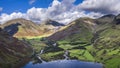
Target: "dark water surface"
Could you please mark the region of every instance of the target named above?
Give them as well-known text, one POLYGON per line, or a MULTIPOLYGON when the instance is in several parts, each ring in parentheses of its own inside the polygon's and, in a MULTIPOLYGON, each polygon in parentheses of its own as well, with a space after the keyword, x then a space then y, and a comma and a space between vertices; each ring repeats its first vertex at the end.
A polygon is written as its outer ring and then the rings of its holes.
POLYGON ((55 60, 57 61, 45 62, 44 62, 40 64, 41 63, 34 64, 31 62, 30 62, 23 67, 21 68, 103 68, 102 64, 98 63, 91 62, 87 62, 75 60, 55 60))

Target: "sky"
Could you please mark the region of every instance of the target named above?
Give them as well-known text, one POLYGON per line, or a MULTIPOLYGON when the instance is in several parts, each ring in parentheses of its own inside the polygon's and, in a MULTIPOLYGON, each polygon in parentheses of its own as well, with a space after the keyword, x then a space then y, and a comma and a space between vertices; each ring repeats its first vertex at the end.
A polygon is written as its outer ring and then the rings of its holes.
POLYGON ((64 24, 67 24, 76 19, 82 17, 84 17, 97 18, 107 14, 114 14, 116 15, 120 13, 120 1, 118 0, 0 0, 0 24, 2 24, 10 20, 18 18, 23 18, 29 20, 31 20, 36 23, 41 23, 41 22, 46 20, 49 19, 57 21, 64 24))

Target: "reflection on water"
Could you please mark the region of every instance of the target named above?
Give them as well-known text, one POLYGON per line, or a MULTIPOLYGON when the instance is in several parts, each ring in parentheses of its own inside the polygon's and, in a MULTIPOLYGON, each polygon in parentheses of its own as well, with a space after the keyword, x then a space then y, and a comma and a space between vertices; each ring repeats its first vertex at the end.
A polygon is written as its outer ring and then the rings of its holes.
POLYGON ((44 62, 40 64, 41 63, 32 64, 34 63, 30 62, 23 67, 21 68, 103 68, 102 64, 91 62, 86 62, 75 60, 56 60, 58 61, 44 62))

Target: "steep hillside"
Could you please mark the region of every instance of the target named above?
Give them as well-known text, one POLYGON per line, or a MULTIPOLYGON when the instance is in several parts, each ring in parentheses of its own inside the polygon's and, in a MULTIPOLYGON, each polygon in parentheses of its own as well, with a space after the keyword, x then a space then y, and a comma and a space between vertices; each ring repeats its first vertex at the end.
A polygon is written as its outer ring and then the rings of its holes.
MULTIPOLYGON (((86 38, 87 41, 88 39, 90 43, 91 42, 95 41, 95 39, 97 39, 100 33, 104 31, 105 30, 113 28, 116 28, 116 27, 119 28, 119 24, 118 26, 120 18, 119 18, 120 16, 119 15, 117 16, 110 14, 108 15, 106 15, 97 19, 84 18, 80 18, 72 22, 68 25, 64 27, 59 31, 48 37, 47 39, 55 41, 66 40, 72 41, 76 41, 78 38, 80 42, 81 41, 83 40, 84 42, 86 38)), ((114 29, 116 30, 118 29, 114 29)))
POLYGON ((62 26, 62 24, 60 24, 57 22, 50 20, 47 21, 43 24, 39 24, 41 25, 36 24, 33 22, 29 20, 25 20, 25 19, 20 18, 18 19, 11 20, 1 25, 1 27, 5 30, 11 35, 15 37, 19 37, 17 38, 24 37, 28 37, 41 36, 46 35, 46 36, 51 34, 55 32, 55 28, 56 29, 56 31, 58 26, 62 26))
POLYGON ((115 16, 110 14, 111 15, 106 15, 97 19, 84 18, 80 18, 70 23, 68 26, 52 35, 47 38, 49 40, 55 41, 59 43, 60 47, 64 48, 65 49, 70 49, 71 55, 73 58, 77 58, 82 59, 88 56, 85 55, 83 54, 87 50, 93 56, 95 61, 100 62, 104 64, 106 68, 119 68, 120 63, 119 59, 120 55, 120 24, 120 15, 115 16), (75 55, 78 54, 79 54, 76 49, 81 52, 81 50, 85 50, 85 51, 82 54, 84 55, 75 55), (75 52, 75 53, 72 52, 76 51, 75 52), (77 46, 79 47, 76 47, 77 46))
MULTIPOLYGON (((106 15, 97 19, 84 18, 80 18, 72 22, 68 25, 64 27, 65 28, 61 30, 47 38, 55 41, 60 40, 67 38, 67 37, 72 39, 71 36, 75 37, 78 33, 80 35, 78 36, 83 35, 81 37, 85 37, 89 35, 85 35, 87 34, 91 35, 91 34, 95 35, 94 34, 98 33, 103 30, 112 26, 113 25, 113 21, 115 17, 115 15, 113 15, 109 14, 111 15, 106 15)), ((80 37, 76 37, 76 38, 80 38, 80 37)))
POLYGON ((101 62, 105 63, 106 66, 104 67, 109 68, 119 68, 120 63, 119 58, 120 60, 119 56, 120 58, 120 40, 119 42, 120 38, 120 25, 119 24, 120 20, 120 16, 119 15, 117 16, 113 19, 111 27, 110 25, 108 25, 109 27, 101 31, 97 34, 98 37, 94 40, 93 47, 94 52, 92 52, 92 54, 96 54, 95 57, 95 58, 101 62))
POLYGON ((0 68, 13 68, 17 66, 18 66, 19 62, 20 64, 23 63, 23 65, 25 61, 26 63, 27 58, 28 58, 32 55, 33 51, 32 49, 28 44, 18 40, 18 39, 15 38, 11 36, 7 33, 1 29, 0 30, 0 68))
POLYGON ((75 41, 82 42, 90 42, 90 41, 93 36, 92 34, 93 34, 92 30, 93 31, 95 27, 93 27, 97 24, 93 23, 94 20, 89 18, 82 18, 80 19, 76 19, 78 20, 74 21, 65 28, 63 30, 59 31, 52 35, 53 36, 48 37, 48 39, 55 41, 61 40, 65 40, 70 42, 71 40, 71 42, 75 41))
POLYGON ((31 36, 35 36, 42 35, 43 34, 38 25, 34 23, 31 21, 23 19, 13 19, 15 20, 11 20, 7 22, 0 26, 11 35, 16 37, 20 37, 31 36))

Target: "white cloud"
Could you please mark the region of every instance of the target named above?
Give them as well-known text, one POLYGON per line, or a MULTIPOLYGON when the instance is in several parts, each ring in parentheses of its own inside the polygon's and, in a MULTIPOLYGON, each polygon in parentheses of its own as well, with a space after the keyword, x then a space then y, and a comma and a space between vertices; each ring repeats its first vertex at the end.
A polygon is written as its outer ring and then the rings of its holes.
POLYGON ((1 24, 2 24, 8 21, 9 20, 15 19, 18 18, 23 18, 27 19, 27 18, 26 14, 25 14, 18 12, 19 13, 14 12, 13 13, 9 15, 4 13, 0 16, 0 20, 1 24))
POLYGON ((29 3, 29 4, 33 4, 36 0, 30 0, 29 3))
POLYGON ((3 9, 2 6, 1 8, 0 6, 0 13, 3 9))
POLYGON ((28 15, 29 19, 37 21, 39 21, 47 19, 47 17, 46 13, 47 9, 40 8, 36 8, 34 7, 30 9, 29 9, 26 14, 27 17, 28 15))
MULTIPOLYGON (((78 5, 74 5, 75 0, 65 0, 61 1, 61 2, 57 0, 53 0, 53 1, 49 7, 47 8, 35 8, 35 7, 28 9, 26 13, 16 12, 18 13, 14 12, 11 14, 10 15, 6 14, 2 14, 0 17, 0 22, 3 23, 9 20, 17 18, 23 18, 34 21, 35 22, 39 22, 40 24, 40 22, 45 20, 47 19, 51 19, 57 21, 61 23, 67 24, 76 19, 80 17, 86 17, 97 18, 105 14, 114 13, 114 14, 118 14, 120 11, 119 6, 120 8, 120 4, 119 0, 85 0, 81 3, 78 5)), ((35 0, 30 0, 33 1, 31 4, 34 3, 35 0)))
POLYGON ((79 5, 79 8, 85 10, 86 11, 99 12, 104 14, 108 14, 113 13, 111 14, 116 14, 120 13, 120 8, 119 10, 120 5, 120 1, 118 0, 84 0, 82 4, 79 5))

